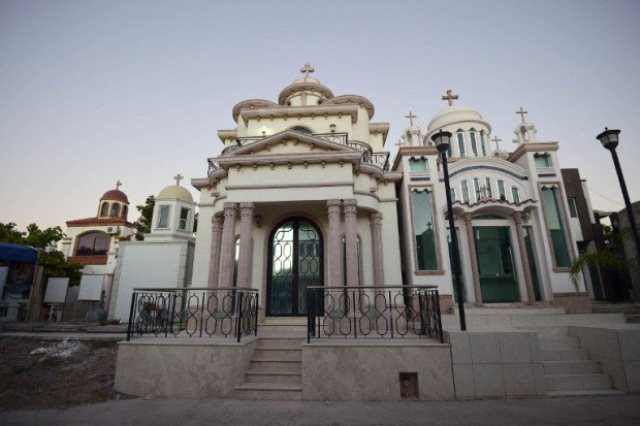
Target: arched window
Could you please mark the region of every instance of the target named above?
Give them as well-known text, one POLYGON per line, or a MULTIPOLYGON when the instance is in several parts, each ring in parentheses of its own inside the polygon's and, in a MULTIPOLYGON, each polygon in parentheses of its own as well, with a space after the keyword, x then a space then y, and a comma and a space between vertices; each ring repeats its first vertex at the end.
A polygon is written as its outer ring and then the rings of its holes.
POLYGON ((474 158, 478 156, 478 150, 477 143, 476 130, 473 128, 471 128, 469 134, 471 143, 471 147, 474 158))
POLYGON ((108 215, 109 207, 109 203, 105 202, 103 203, 102 203, 100 211, 100 216, 106 216, 108 215))
POLYGON ((457 139, 459 152, 459 156, 461 157, 465 157, 466 153, 464 137, 463 131, 460 128, 457 132, 457 139))
POLYGON ((117 203, 113 203, 111 207, 110 217, 118 217, 120 213, 120 205, 117 203))
POLYGON ((75 253, 76 256, 102 256, 107 254, 109 247, 109 237, 106 233, 98 231, 92 231, 79 236, 75 253))
POLYGON ((125 204, 122 209, 122 218, 126 220, 127 216, 128 208, 125 204))
POLYGON ((311 134, 313 133, 309 128, 302 126, 294 126, 296 127, 292 127, 291 130, 298 132, 307 134, 311 134))

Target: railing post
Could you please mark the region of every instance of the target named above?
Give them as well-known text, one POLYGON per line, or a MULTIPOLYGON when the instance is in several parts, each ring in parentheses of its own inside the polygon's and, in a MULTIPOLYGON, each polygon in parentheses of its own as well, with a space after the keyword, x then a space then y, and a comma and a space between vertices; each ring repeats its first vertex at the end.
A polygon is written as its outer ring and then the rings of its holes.
MULTIPOLYGON (((425 323, 425 300, 422 299, 427 297, 426 291, 422 294, 417 290, 416 294, 418 298, 419 315, 421 330, 422 334, 431 337, 431 332, 425 323)), ((427 305, 428 307, 428 301, 426 301, 427 305)))
POLYGON ((242 309, 243 292, 239 290, 236 294, 238 298, 238 303, 236 303, 236 313, 237 317, 236 328, 237 340, 238 344, 241 340, 241 336, 242 332, 241 330, 242 312, 242 309), (239 311, 238 309, 239 306, 239 311))
POLYGON ((393 291, 389 290, 389 298, 388 302, 389 314, 390 321, 391 337, 393 340, 394 336, 394 326, 395 322, 393 318, 392 301, 392 292, 393 291))
POLYGON ((255 301, 255 307, 254 328, 254 336, 257 336, 258 332, 258 325, 259 305, 259 293, 257 290, 254 295, 255 301))
POLYGON ((356 301, 355 294, 357 292, 353 291, 352 292, 353 296, 354 294, 353 301, 353 308, 354 332, 354 338, 357 338, 357 328, 358 324, 357 317, 356 301))
POLYGON ((306 298, 307 300, 307 343, 310 343, 311 330, 312 324, 312 319, 313 313, 312 311, 314 308, 312 304, 313 297, 312 294, 314 291, 314 289, 307 290, 306 298))
POLYGON ((134 311, 137 293, 135 291, 132 293, 132 297, 130 310, 129 321, 127 329, 127 336, 126 341, 130 341, 132 329, 133 319, 134 315, 134 311))
POLYGON ((435 297, 435 304, 436 304, 435 308, 437 313, 436 324, 440 338, 441 343, 444 343, 444 341, 442 329, 441 314, 439 300, 439 293, 437 289, 434 289, 435 297))
POLYGON ((172 335, 173 333, 174 322, 175 316, 175 311, 177 295, 174 293, 170 293, 170 297, 171 301, 170 303, 171 309, 171 315, 169 323, 169 325, 172 335))

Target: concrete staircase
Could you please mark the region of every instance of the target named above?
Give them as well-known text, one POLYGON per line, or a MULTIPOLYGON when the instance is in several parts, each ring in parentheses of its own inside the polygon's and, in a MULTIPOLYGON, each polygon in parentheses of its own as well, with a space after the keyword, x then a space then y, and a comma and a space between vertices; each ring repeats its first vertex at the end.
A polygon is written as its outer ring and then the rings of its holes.
POLYGON ((581 347, 577 337, 568 335, 566 327, 550 327, 545 330, 537 330, 540 349, 540 357, 543 365, 543 369, 545 389, 548 396, 592 395, 615 394, 622 393, 613 389, 610 376, 603 373, 600 364, 590 359, 588 351, 581 347))
POLYGON ((234 397, 240 399, 263 400, 302 400, 302 352, 301 345, 306 337, 306 318, 295 318, 278 318, 268 319, 258 326, 260 337, 256 345, 249 369, 245 373, 245 382, 235 388, 234 397))

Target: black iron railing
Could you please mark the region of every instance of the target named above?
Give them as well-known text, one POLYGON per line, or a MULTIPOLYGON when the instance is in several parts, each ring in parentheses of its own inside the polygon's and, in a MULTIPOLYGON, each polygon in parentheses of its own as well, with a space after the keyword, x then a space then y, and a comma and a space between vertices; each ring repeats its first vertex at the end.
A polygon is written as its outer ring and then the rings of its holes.
POLYGON ((133 291, 127 333, 127 341, 136 336, 151 335, 155 337, 184 336, 191 338, 215 337, 236 338, 239 343, 242 336, 257 334, 258 302, 258 290, 243 288, 178 288, 174 289, 138 288, 133 291))
POLYGON ((354 338, 395 338, 424 337, 435 338, 443 342, 442 326, 438 291, 434 286, 332 287, 310 286, 307 290, 308 319, 307 324, 307 341, 310 342, 311 338, 329 338, 333 337, 354 338))

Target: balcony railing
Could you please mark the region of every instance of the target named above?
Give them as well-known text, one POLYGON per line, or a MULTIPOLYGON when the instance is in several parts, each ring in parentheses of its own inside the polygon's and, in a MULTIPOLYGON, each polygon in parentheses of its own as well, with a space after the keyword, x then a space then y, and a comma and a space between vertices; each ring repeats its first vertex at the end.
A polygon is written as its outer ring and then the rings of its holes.
POLYGON ((242 336, 257 334, 258 303, 258 290, 244 288, 175 288, 171 289, 145 288, 133 289, 127 333, 127 341, 137 336, 168 337, 211 338, 215 337, 234 338, 240 343, 242 336))
MULTIPOLYGON (((362 162, 374 165, 385 171, 389 170, 389 151, 373 152, 371 146, 367 143, 355 140, 350 140, 347 133, 317 133, 312 135, 316 137, 354 149, 362 153, 362 162)), ((222 155, 232 152, 240 148, 251 144, 264 138, 266 136, 253 136, 251 137, 240 137, 236 139, 236 145, 232 145, 225 147, 222 151, 222 155)), ((214 158, 207 159, 208 165, 208 177, 220 167, 214 158)))
POLYGON ((309 286, 307 290, 308 317, 307 322, 307 341, 310 342, 312 338, 395 338, 426 337, 438 339, 443 343, 443 338, 438 290, 432 286, 351 287, 353 286, 335 287, 309 286))

